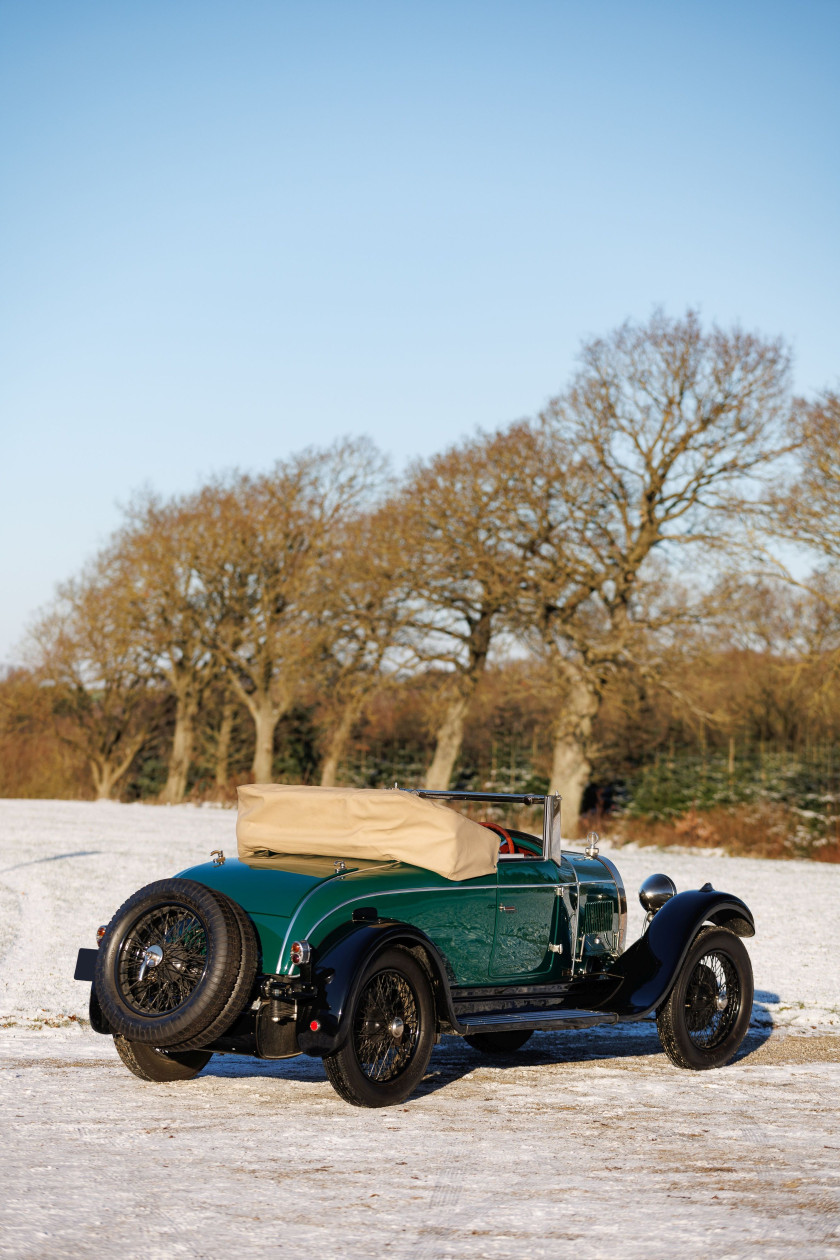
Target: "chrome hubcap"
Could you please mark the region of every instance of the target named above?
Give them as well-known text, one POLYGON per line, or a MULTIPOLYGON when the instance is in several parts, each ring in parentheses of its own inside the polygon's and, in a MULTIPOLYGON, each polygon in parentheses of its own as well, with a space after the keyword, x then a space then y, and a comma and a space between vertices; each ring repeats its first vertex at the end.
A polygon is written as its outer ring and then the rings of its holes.
POLYGON ((143 979, 148 968, 153 968, 158 966, 163 960, 163 948, 159 945, 155 944, 146 948, 143 953, 141 966, 138 976, 138 981, 143 979))

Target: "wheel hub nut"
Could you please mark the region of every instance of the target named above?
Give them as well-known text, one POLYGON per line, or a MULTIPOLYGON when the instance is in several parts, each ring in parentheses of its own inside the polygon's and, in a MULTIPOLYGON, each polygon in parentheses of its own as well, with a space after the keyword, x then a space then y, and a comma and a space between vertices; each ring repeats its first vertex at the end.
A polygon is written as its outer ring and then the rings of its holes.
POLYGON ((715 999, 715 1006, 718 1011, 722 1011, 726 1008, 728 1000, 727 996, 724 994, 718 994, 715 999))
POLYGON ((155 967, 159 965, 163 958, 163 950, 161 946, 157 945, 152 945, 145 950, 143 956, 143 962, 148 967, 155 967))
POLYGON ((390 1021, 388 1027, 389 1031, 393 1037, 397 1040, 401 1039, 404 1029, 404 1022, 402 1018, 398 1016, 394 1016, 390 1021))

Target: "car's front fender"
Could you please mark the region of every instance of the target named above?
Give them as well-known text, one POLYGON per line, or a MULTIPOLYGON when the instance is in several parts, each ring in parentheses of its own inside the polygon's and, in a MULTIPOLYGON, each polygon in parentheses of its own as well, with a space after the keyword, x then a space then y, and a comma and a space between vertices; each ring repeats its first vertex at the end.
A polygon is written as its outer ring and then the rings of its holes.
POLYGON ((365 968, 378 953, 392 945, 404 945, 411 949, 422 948, 428 958, 437 999, 441 999, 448 1011, 450 1006, 445 964, 437 949, 425 934, 413 926, 392 920, 347 925, 327 939, 320 948, 312 970, 312 981, 318 989, 318 996, 301 1008, 298 1018, 298 1046, 303 1053, 319 1057, 336 1052, 347 1038, 351 1015, 365 968))
POLYGON ((703 924, 709 922, 728 929, 740 936, 753 936, 755 931, 752 913, 740 898, 710 889, 685 891, 670 898, 654 916, 646 931, 610 968, 610 975, 620 982, 604 997, 603 1006, 623 1019, 640 1019, 657 1009, 667 997, 675 981, 687 951, 703 924))

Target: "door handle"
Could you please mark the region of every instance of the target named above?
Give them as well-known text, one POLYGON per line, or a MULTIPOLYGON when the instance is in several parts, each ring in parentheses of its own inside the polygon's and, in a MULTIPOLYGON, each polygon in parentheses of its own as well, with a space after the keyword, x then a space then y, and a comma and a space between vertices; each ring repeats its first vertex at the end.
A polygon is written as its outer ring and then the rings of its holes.
POLYGON ((509 913, 516 913, 516 907, 512 906, 500 905, 499 908, 500 912, 509 913))

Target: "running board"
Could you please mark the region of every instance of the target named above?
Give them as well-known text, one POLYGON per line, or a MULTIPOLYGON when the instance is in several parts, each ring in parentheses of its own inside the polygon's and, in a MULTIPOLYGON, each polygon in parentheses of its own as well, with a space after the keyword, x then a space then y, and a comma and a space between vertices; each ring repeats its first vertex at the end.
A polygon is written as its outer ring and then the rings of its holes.
POLYGON ((591 1027, 600 1024, 613 1024, 618 1022, 618 1015, 610 1012, 565 1009, 557 1010, 471 1016, 459 1022, 458 1031, 464 1035, 509 1031, 514 1029, 557 1030, 591 1027))

